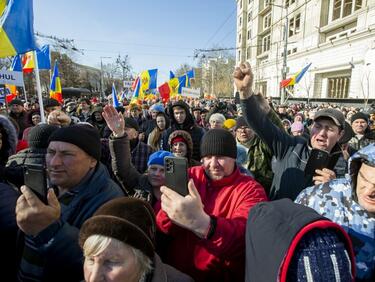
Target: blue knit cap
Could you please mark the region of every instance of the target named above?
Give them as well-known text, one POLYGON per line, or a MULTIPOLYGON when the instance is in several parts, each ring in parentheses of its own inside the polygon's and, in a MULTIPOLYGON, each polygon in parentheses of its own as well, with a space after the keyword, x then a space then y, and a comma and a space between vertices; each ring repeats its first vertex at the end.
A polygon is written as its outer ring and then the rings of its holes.
POLYGON ((316 281, 320 282, 343 281, 352 281, 351 264, 348 253, 343 241, 334 230, 330 230, 314 229, 305 235, 299 243, 288 270, 288 276, 287 281, 316 281))
POLYGON ((159 150, 150 155, 147 164, 147 166, 153 165, 157 165, 164 166, 164 158, 167 156, 173 156, 173 154, 171 152, 167 151, 159 150))
POLYGON ((155 104, 151 106, 150 109, 151 111, 162 112, 164 113, 165 111, 163 105, 159 104, 155 104))

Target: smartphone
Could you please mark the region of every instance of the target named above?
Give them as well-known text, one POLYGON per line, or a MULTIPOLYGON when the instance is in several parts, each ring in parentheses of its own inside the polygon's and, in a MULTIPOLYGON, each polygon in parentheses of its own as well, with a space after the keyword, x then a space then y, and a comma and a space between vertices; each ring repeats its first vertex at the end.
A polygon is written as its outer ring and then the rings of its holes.
POLYGON ((48 203, 47 198, 48 187, 46 170, 44 166, 43 165, 33 164, 27 164, 29 165, 24 165, 24 181, 25 185, 31 189, 34 194, 44 203, 48 203))
POLYGON ((164 158, 165 178, 165 185, 169 188, 173 190, 183 196, 188 195, 188 166, 187 159, 180 157, 168 156, 164 158))
POLYGON ((332 170, 331 166, 331 161, 330 154, 326 151, 318 149, 312 149, 311 152, 310 156, 307 162, 305 169, 305 175, 315 175, 315 170, 317 169, 321 169, 325 168, 330 169, 332 170))

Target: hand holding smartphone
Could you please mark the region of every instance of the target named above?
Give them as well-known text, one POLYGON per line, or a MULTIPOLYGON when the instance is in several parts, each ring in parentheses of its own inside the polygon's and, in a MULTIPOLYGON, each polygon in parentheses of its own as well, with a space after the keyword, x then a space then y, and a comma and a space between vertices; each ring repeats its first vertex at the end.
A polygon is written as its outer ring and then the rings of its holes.
POLYGON ((30 188, 35 195, 44 203, 46 204, 48 203, 47 196, 48 191, 47 178, 46 170, 44 166, 42 165, 34 164, 24 165, 24 182, 26 186, 30 188))
POLYGON ((312 149, 311 152, 310 156, 307 162, 305 169, 305 175, 316 175, 315 170, 320 169, 326 168, 332 170, 331 158, 329 153, 326 151, 318 149, 312 149))
POLYGON ((169 188, 173 190, 183 196, 189 195, 188 190, 188 164, 186 158, 177 157, 173 156, 168 156, 164 158, 165 178, 165 185, 169 188))

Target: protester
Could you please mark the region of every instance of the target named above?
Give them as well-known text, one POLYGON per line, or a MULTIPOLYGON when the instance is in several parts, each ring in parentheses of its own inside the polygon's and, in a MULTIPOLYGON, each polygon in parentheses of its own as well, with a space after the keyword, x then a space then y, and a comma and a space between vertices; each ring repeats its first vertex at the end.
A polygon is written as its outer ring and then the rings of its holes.
MULTIPOLYGON (((142 124, 140 131, 141 140, 145 140, 145 142, 148 141, 149 134, 153 131, 156 126, 156 118, 159 113, 164 113, 165 111, 163 105, 159 104, 154 104, 150 107, 149 111, 151 116, 151 119, 145 120, 142 124)), ((166 128, 167 128, 170 126, 168 125, 166 128)))
POLYGON ((181 101, 177 101, 169 107, 169 110, 171 122, 171 127, 166 130, 163 134, 163 150, 170 150, 168 143, 169 136, 173 131, 178 130, 185 130, 190 134, 193 141, 193 159, 199 161, 201 157, 199 148, 201 139, 204 133, 203 129, 195 124, 194 119, 189 110, 189 106, 185 102, 181 101))
POLYGON ((325 109, 316 113, 309 141, 301 137, 292 137, 283 130, 274 125, 267 116, 271 109, 268 104, 262 96, 253 94, 252 90, 253 74, 249 64, 245 63, 235 69, 234 76, 234 81, 237 88, 240 92, 241 104, 247 121, 250 126, 262 140, 267 144, 275 158, 273 165, 274 176, 269 196, 272 200, 284 198, 289 198, 294 200, 299 193, 305 188, 314 184, 327 182, 336 177, 335 171, 325 168, 321 170, 315 170, 315 175, 305 175, 304 171, 311 152, 310 147, 329 152, 333 164, 336 164, 337 160, 341 154, 341 150, 338 144, 337 144, 343 134, 345 119, 342 113, 334 109, 325 109))
POLYGON ((10 117, 17 123, 18 127, 18 139, 22 139, 23 132, 26 128, 32 126, 32 124, 29 119, 28 114, 25 110, 22 101, 18 99, 13 99, 9 104, 10 111, 9 113, 9 117, 10 117))
POLYGON ((344 178, 333 180, 327 183, 305 189, 296 199, 297 203, 308 206, 314 209, 323 216, 328 218, 342 226, 348 233, 352 240, 356 256, 357 272, 357 281, 372 281, 375 276, 375 170, 375 144, 370 144, 352 156, 350 160, 349 167, 350 179, 344 178))
POLYGON ((278 281, 282 282, 293 281, 354 281, 355 260, 350 239, 344 230, 338 225, 328 220, 310 208, 295 204, 288 199, 276 200, 278 201, 260 203, 253 207, 248 218, 246 229, 246 282, 272 281, 278 281))
POLYGON ((183 130, 177 130, 173 132, 172 132, 169 137, 168 144, 171 149, 171 151, 175 156, 179 157, 183 157, 187 159, 188 161, 189 167, 193 166, 200 165, 200 162, 197 161, 193 159, 192 160, 193 142, 189 133, 183 130))
POLYGON ((220 113, 215 113, 211 115, 209 119, 210 129, 216 129, 223 128, 224 123, 226 119, 224 115, 220 113))
POLYGON ((99 106, 94 106, 90 117, 88 120, 89 123, 98 130, 99 134, 101 138, 104 138, 104 131, 106 127, 106 124, 104 118, 102 117, 103 109, 103 108, 99 106))
POLYGON ((131 152, 131 156, 132 162, 137 170, 141 173, 145 172, 147 168, 147 161, 149 157, 153 152, 152 148, 146 144, 139 140, 138 136, 139 132, 139 127, 136 121, 129 117, 125 119, 125 131, 129 139, 131 152))
POLYGON ((121 189, 110 179, 107 171, 100 162, 100 138, 96 129, 83 125, 74 125, 56 130, 50 137, 46 157, 46 164, 51 186, 57 188, 48 190, 48 204, 42 203, 28 187, 22 185, 21 189, 22 195, 17 199, 16 212, 17 225, 25 234, 24 246, 18 245, 19 250, 22 250, 22 257, 18 274, 18 280, 23 281, 35 280, 40 281, 79 281, 83 279, 82 266, 82 253, 78 244, 78 231, 85 220, 92 216, 96 209, 106 202, 114 198, 123 196, 121 189))
POLYGON ((190 180, 188 184, 189 194, 184 197, 164 185, 161 189, 162 194, 161 201, 162 210, 157 213, 157 220, 158 228, 164 233, 171 237, 164 248, 165 254, 163 260, 185 273, 191 276, 197 281, 243 281, 244 275, 244 235, 247 215, 252 206, 258 202, 267 200, 264 190, 252 177, 243 175, 235 165, 237 153, 236 142, 232 135, 224 129, 212 129, 203 136, 201 150, 203 164, 189 169, 190 180))
POLYGON ((112 106, 105 106, 103 116, 112 132, 110 137, 109 144, 112 162, 112 169, 116 177, 121 184, 127 196, 138 197, 146 200, 151 203, 156 211, 160 209, 160 187, 165 184, 164 163, 164 158, 167 156, 172 156, 172 153, 162 150, 155 152, 149 156, 147 164, 147 173, 142 174, 136 169, 131 161, 130 142, 125 129, 126 124, 122 114, 117 112, 112 106))
POLYGON ((16 129, 13 124, 6 116, 0 115, 0 170, 3 170, 3 168, 7 162, 9 157, 15 153, 18 140, 16 129))
POLYGON ((155 151, 161 150, 163 147, 163 140, 162 135, 165 130, 169 127, 169 120, 165 114, 164 112, 158 112, 156 115, 156 125, 155 127, 148 136, 148 139, 147 144, 155 151))
POLYGON ((358 112, 351 117, 351 125, 355 135, 352 138, 349 142, 349 144, 353 149, 358 150, 362 149, 363 148, 372 143, 375 143, 375 132, 371 130, 368 124, 369 120, 369 116, 367 114, 360 112, 358 112))
POLYGON ((304 132, 304 127, 302 123, 303 122, 296 121, 298 122, 294 122, 291 126, 290 130, 293 136, 302 136, 304 132))
POLYGON ((98 209, 94 216, 86 221, 82 227, 80 233, 80 245, 83 249, 85 257, 84 268, 85 281, 90 282, 105 280, 106 281, 121 281, 136 282, 141 281, 162 282, 173 281, 177 282, 184 281, 193 281, 191 278, 168 265, 162 263, 160 258, 155 251, 155 235, 156 226, 154 213, 151 206, 148 203, 138 199, 124 198, 112 200, 108 202, 98 209), (111 267, 107 266, 111 263, 111 267))
POLYGON ((89 119, 91 111, 91 103, 89 99, 87 98, 81 98, 79 101, 79 105, 77 109, 77 116, 81 122, 85 122, 89 119))

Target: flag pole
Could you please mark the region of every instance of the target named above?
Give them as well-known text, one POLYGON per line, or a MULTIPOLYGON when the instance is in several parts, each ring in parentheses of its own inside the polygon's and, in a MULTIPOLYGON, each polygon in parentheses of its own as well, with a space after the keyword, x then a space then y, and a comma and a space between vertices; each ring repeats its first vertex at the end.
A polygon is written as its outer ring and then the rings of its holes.
POLYGON ((43 123, 47 122, 46 121, 44 113, 43 101, 41 87, 39 72, 38 60, 36 52, 36 50, 33 51, 34 54, 35 64, 34 68, 36 81, 37 91, 39 104, 40 108, 41 122, 43 123))

